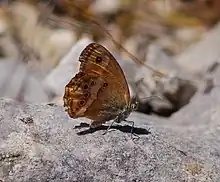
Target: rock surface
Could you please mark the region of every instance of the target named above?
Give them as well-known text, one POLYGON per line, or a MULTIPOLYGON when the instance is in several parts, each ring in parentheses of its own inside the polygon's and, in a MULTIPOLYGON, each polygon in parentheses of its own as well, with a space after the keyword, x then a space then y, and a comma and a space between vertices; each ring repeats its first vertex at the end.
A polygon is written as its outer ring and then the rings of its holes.
POLYGON ((211 31, 207 32, 200 42, 190 46, 186 51, 176 57, 176 62, 180 67, 189 71, 192 73, 196 74, 200 74, 206 72, 206 70, 216 62, 219 60, 219 50, 218 48, 220 44, 220 38, 219 34, 220 30, 220 24, 217 24, 211 31))
POLYGON ((30 70, 27 65, 21 62, 16 62, 12 60, 6 60, 0 59, 0 97, 4 97, 11 98, 16 100, 20 100, 28 102, 48 102, 49 98, 40 81, 36 75, 32 72, 30 70))
POLYGON ((135 121, 135 128, 134 132, 141 137, 137 140, 131 140, 130 135, 130 131, 131 127, 122 122, 119 126, 114 126, 112 130, 105 135, 102 134, 108 126, 104 126, 96 130, 88 130, 88 128, 84 128, 86 119, 70 119, 62 106, 50 104, 22 104, 12 100, 0 99, 0 106, 0 180, 6 182, 17 181, 15 182, 38 181, 55 181, 53 182, 65 181, 150 181, 154 182, 159 181, 180 182, 178 181, 218 182, 220 179, 220 151, 219 147, 220 141, 219 107, 219 96, 216 100, 216 95, 220 92, 216 86, 210 94, 204 95, 199 93, 194 97, 193 101, 182 110, 178 112, 170 119, 164 119, 133 113, 129 119, 135 121))

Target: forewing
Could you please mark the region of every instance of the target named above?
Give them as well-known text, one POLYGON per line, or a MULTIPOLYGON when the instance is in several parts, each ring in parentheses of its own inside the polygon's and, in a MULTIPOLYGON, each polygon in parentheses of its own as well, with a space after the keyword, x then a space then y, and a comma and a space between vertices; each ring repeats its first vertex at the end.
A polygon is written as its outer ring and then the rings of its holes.
POLYGON ((125 100, 127 104, 130 102, 130 95, 128 85, 126 79, 122 70, 120 66, 113 56, 106 48, 99 44, 95 43, 91 43, 83 50, 80 56, 79 60, 81 63, 80 67, 80 71, 94 75, 97 75, 105 79, 107 83, 113 84, 115 89, 117 89, 119 94, 123 94, 118 96, 120 96, 125 100))

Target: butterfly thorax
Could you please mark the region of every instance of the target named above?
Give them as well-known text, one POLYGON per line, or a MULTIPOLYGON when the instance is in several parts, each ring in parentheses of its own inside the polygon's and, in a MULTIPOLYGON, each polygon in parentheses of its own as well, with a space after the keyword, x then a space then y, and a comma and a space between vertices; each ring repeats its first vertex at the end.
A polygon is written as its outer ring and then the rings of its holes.
POLYGON ((138 101, 136 96, 132 98, 130 102, 119 114, 115 120, 118 124, 119 123, 122 121, 127 119, 131 113, 132 112, 137 109, 138 105, 138 101))

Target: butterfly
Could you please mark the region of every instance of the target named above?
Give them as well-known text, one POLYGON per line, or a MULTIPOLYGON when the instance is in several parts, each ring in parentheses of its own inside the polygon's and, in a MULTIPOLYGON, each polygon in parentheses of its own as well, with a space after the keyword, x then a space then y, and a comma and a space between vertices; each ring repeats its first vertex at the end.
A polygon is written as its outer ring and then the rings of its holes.
POLYGON ((122 121, 126 121, 132 123, 132 127, 131 134, 133 131, 134 122, 126 120, 132 111, 136 110, 138 105, 137 97, 133 97, 131 98, 128 85, 124 74, 120 66, 116 60, 110 52, 106 48, 101 45, 97 43, 91 43, 83 50, 79 58, 80 64, 79 72, 73 77, 65 87, 65 91, 63 99, 64 101, 64 106, 70 117, 73 118, 85 117, 91 120, 90 128, 95 128, 99 126, 108 121, 113 120, 112 124, 109 127, 106 131, 111 127, 114 122, 119 123, 122 121))

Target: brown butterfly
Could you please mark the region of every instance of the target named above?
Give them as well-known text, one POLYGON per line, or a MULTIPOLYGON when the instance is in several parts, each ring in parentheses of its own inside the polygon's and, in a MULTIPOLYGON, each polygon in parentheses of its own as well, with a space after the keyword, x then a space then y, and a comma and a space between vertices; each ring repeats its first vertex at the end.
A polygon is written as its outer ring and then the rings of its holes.
POLYGON ((83 50, 78 60, 81 62, 79 73, 76 74, 65 87, 64 102, 64 106, 67 110, 70 117, 73 118, 84 117, 88 118, 92 120, 90 127, 94 128, 110 120, 114 120, 107 130, 109 129, 114 122, 120 123, 122 121, 132 122, 132 131, 133 129, 134 121, 127 121, 126 119, 132 111, 136 109, 138 103, 136 97, 130 98, 129 88, 127 83, 123 72, 120 66, 116 60, 110 52, 105 48, 103 46, 96 43, 91 43, 83 50))

